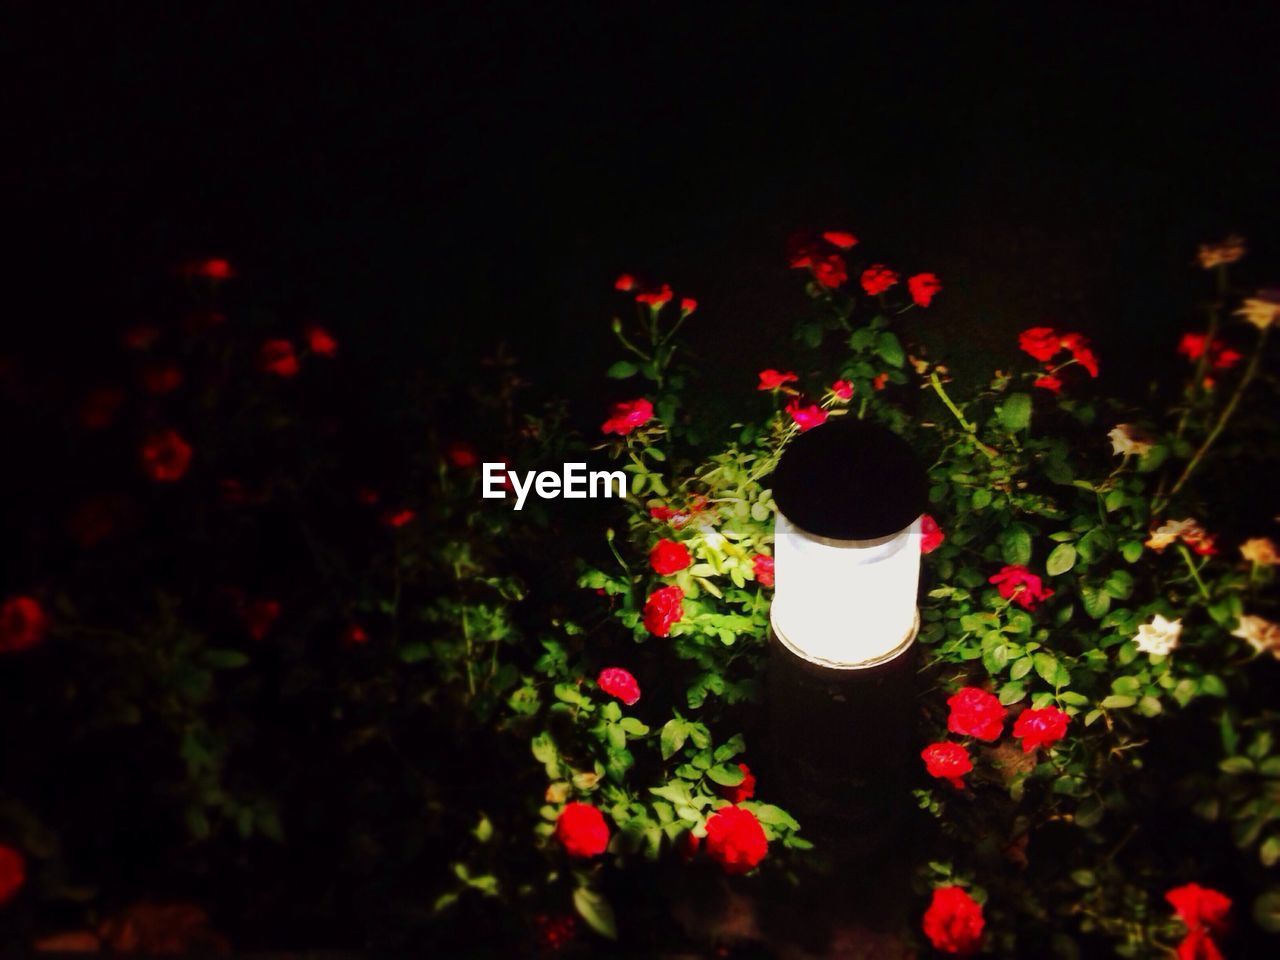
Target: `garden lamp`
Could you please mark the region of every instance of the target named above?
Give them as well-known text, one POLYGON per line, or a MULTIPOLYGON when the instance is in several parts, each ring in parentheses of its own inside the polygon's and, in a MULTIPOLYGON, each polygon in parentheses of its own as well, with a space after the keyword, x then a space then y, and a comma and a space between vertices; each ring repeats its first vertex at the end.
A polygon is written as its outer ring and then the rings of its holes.
POLYGON ((771 482, 775 506, 775 593, 771 611, 772 635, 767 679, 771 749, 788 806, 794 810, 807 834, 848 856, 874 855, 892 842, 895 826, 906 807, 907 780, 914 755, 914 643, 918 630, 921 516, 927 500, 926 473, 906 442, 883 426, 846 416, 800 434, 781 456, 771 482))

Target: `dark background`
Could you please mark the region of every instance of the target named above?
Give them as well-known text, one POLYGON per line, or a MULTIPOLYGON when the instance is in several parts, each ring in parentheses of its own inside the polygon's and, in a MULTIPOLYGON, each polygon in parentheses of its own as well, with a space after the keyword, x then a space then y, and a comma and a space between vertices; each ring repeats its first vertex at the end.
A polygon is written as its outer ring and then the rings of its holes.
POLYGON ((242 271, 242 295, 290 317, 330 322, 372 382, 407 367, 457 371, 505 338, 539 381, 591 403, 583 422, 597 421, 610 313, 620 306, 610 286, 621 269, 672 284, 704 305, 690 331, 705 377, 745 390, 755 367, 786 363, 784 342, 802 300, 785 266, 785 239, 796 230, 846 228, 861 236, 866 257, 941 274, 946 288, 926 322, 943 355, 1012 357, 1012 332, 1045 321, 1083 330, 1099 340, 1106 377, 1125 380, 1166 353, 1205 279, 1189 266, 1197 242, 1239 230, 1251 239, 1253 270, 1276 259, 1277 17, 1271 4, 802 5, 784 14, 745 4, 697 14, 646 3, 591 10, 570 5, 273 5, 271 10, 215 4, 34 6, 6 14, 4 187, 10 280, 6 343, 53 347, 61 364, 84 362, 95 339, 156 311, 175 264, 193 255, 227 255, 242 271))

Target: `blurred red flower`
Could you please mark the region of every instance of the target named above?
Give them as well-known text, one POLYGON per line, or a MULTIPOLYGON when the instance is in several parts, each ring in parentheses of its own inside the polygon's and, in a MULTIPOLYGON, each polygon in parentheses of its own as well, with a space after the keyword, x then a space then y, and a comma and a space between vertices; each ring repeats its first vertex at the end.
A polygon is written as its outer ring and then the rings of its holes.
POLYGON ((1013 727, 1013 735, 1022 740, 1023 752, 1030 752, 1040 746, 1051 746, 1064 737, 1070 716, 1055 706, 1047 706, 1039 709, 1027 709, 1020 714, 1013 727))
POLYGON ((908 289, 914 304, 920 307, 929 307, 934 297, 943 288, 937 276, 932 273, 919 273, 908 278, 908 289))
POLYGON ((873 296, 883 293, 899 281, 899 274, 895 271, 882 264, 874 264, 863 271, 860 281, 864 290, 868 295, 873 296))
POLYGON ((601 431, 606 434, 628 435, 635 429, 649 422, 653 416, 653 407, 651 402, 643 397, 633 400, 614 404, 611 409, 609 418, 602 424, 601 431))
POLYGON ((47 617, 39 602, 28 596, 14 596, 7 599, 0 607, 0 652, 18 652, 35 646, 42 641, 47 627, 47 617))
POLYGON ((26 865, 24 856, 16 849, 5 844, 0 844, 0 904, 8 903, 23 886, 26 880, 26 865))
POLYGON ((945 540, 945 535, 936 521, 931 515, 923 514, 921 520, 921 554, 927 554, 932 552, 940 546, 945 540))
POLYGON ((821 235, 824 240, 842 249, 847 249, 851 248, 858 243, 858 239, 851 233, 843 231, 826 231, 821 235))
POLYGON ((948 699, 949 713, 947 727, 950 732, 965 736, 972 736, 988 742, 995 741, 1000 737, 1007 711, 996 696, 987 691, 974 687, 963 687, 948 699))
POLYGON ((921 756, 925 763, 927 771, 933 777, 948 780, 955 788, 960 789, 964 787, 963 776, 973 769, 968 752, 963 745, 947 741, 929 744, 922 752, 921 756))
POLYGON ((310 350, 317 355, 328 358, 336 356, 339 344, 325 328, 318 326, 310 326, 305 331, 305 335, 310 350))
POLYGON ((286 378, 294 377, 298 374, 300 366, 291 341, 282 338, 268 339, 261 345, 258 355, 258 367, 263 372, 286 378))
POLYGON ((1039 377, 1033 382, 1033 386, 1039 388, 1044 389, 1056 394, 1060 393, 1063 385, 1063 381, 1055 375, 1047 374, 1039 377))
POLYGON ((680 300, 681 313, 686 316, 696 311, 698 304, 695 298, 684 297, 680 300))
POLYGON ((1054 590, 1044 588, 1040 577, 1030 572, 1024 565, 1006 565, 996 574, 990 577, 988 582, 996 585, 1000 596, 1005 599, 1011 599, 1020 606, 1029 611, 1033 611, 1039 603, 1053 596, 1054 590))
POLYGON ((976 952, 980 946, 985 923, 981 906, 962 888, 957 886, 937 887, 933 892, 930 904, 923 917, 922 925, 923 931, 935 949, 949 954, 964 955, 976 952))
POLYGON ((811 267, 814 278, 823 286, 834 289, 844 284, 848 277, 846 264, 841 256, 833 253, 825 256, 812 258, 811 267))
POLYGON ((400 508, 402 509, 387 512, 383 517, 383 523, 390 528, 397 529, 404 527, 416 518, 416 511, 409 508, 400 508))
POLYGON ((632 674, 623 668, 613 667, 602 670, 597 679, 597 684, 605 694, 615 697, 628 706, 632 706, 640 699, 641 693, 640 687, 632 674))
POLYGON ((557 819, 556 835, 562 846, 571 857, 587 858, 596 856, 606 851, 611 833, 602 814, 595 806, 579 802, 573 802, 566 805, 557 819))
POLYGON ((854 391, 854 384, 846 380, 838 380, 832 383, 830 388, 833 394, 839 399, 846 402, 852 398, 854 391))
POLYGON ((762 827, 755 815, 745 808, 733 806, 719 808, 708 820, 706 826, 706 850, 709 857, 721 865, 726 874, 743 874, 755 868, 767 856, 768 842, 762 827))
POLYGON ((756 554, 753 558, 753 570, 756 580, 761 586, 769 588, 774 586, 774 558, 763 554, 756 554))
POLYGON ((785 409, 796 425, 800 428, 801 432, 805 432, 826 422, 828 415, 826 410, 816 404, 803 405, 797 397, 789 403, 785 409))
POLYGON ((265 638, 280 615, 282 607, 278 601, 271 599, 258 599, 248 604, 242 612, 242 618, 249 636, 255 640, 260 641, 265 638))
POLYGON ((172 429, 165 429, 153 433, 147 437, 140 450, 140 457, 143 470, 155 482, 175 482, 187 472, 193 452, 191 447, 178 432, 172 429))
POLYGON ((757 779, 751 772, 747 764, 739 762, 738 766, 744 775, 742 780, 739 784, 732 786, 718 786, 717 791, 720 795, 734 804, 749 800, 754 796, 757 779))
POLYGON ((683 607, 683 589, 674 585, 661 588, 652 593, 647 600, 643 609, 643 623, 650 633, 658 637, 668 636, 672 626, 681 620, 684 614, 683 607))
POLYGON ((783 372, 770 368, 759 372, 759 383, 757 389, 761 391, 770 391, 777 390, 789 383, 798 381, 798 376, 792 371, 783 372))
POLYGON ((615 281, 614 288, 619 291, 626 292, 633 290, 636 284, 634 277, 625 273, 618 276, 615 281))
POLYGON ((221 281, 233 278, 235 273, 229 261, 222 258, 207 258, 199 260, 191 261, 183 265, 181 272, 188 277, 199 277, 210 280, 221 281))
POLYGON ((652 308, 659 308, 671 300, 673 296, 672 290, 669 284, 663 284, 660 290, 643 292, 639 294, 635 298, 637 302, 648 305, 652 308))
POLYGON ((685 569, 691 565, 692 558, 688 549, 684 544, 664 538, 657 542, 651 550, 649 556, 652 568, 659 576, 668 576, 685 569))
POLYGON ((446 447, 446 459, 452 467, 459 469, 469 469, 475 467, 479 461, 479 455, 472 445, 463 441, 453 441, 446 447))

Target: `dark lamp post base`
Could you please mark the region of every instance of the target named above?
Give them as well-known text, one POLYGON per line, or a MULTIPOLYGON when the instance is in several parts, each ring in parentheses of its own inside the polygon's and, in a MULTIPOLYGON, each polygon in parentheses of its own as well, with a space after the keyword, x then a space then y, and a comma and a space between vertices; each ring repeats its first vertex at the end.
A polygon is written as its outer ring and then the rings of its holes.
POLYGON ((774 796, 801 822, 802 834, 840 859, 876 853, 895 844, 897 830, 913 805, 909 792, 912 761, 919 762, 915 740, 915 658, 914 633, 896 655, 856 669, 824 666, 802 658, 771 633, 767 685, 768 723, 774 796))

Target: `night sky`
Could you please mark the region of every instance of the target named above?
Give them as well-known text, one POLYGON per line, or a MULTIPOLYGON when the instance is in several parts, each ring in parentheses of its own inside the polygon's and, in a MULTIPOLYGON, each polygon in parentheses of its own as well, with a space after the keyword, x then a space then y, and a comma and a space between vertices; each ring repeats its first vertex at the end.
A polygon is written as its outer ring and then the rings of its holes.
POLYGON ((527 361, 534 380, 586 397, 602 385, 580 371, 605 366, 613 276, 624 268, 697 297, 705 307, 689 332, 707 377, 728 382, 780 361, 801 299, 785 267, 785 239, 798 229, 853 229, 876 259, 941 274, 947 289, 929 318, 930 336, 962 365, 973 346, 1011 356, 1011 332, 1034 322, 1061 322, 1097 337, 1113 378, 1184 326, 1198 276, 1187 268, 1196 243, 1236 229, 1250 237, 1257 265, 1276 252, 1276 18, 1272 4, 1057 5, 805 5, 782 15, 751 6, 696 17, 647 3, 588 13, 570 5, 478 11, 470 4, 431 4, 429 9, 311 5, 266 14, 218 4, 9 13, 5 177, 13 338, 58 346, 69 329, 84 341, 159 307, 157 291, 184 257, 216 252, 240 265, 245 299, 287 315, 325 318, 380 374, 404 367, 459 370, 503 338, 527 361))

